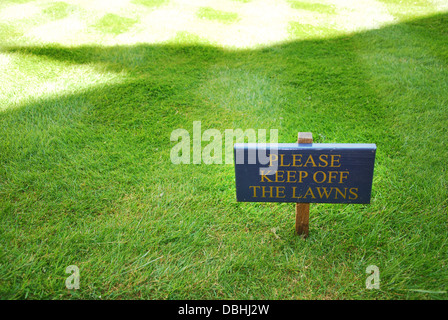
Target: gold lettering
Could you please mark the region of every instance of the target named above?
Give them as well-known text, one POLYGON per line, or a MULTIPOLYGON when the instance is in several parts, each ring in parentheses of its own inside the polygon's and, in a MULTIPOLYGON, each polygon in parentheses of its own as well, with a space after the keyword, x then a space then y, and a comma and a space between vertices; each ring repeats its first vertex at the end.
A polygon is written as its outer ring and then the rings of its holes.
POLYGON ((334 189, 332 188, 331 187, 330 192, 327 192, 327 188, 325 187, 316 187, 317 190, 321 199, 325 196, 326 200, 327 199, 330 197, 331 193, 331 191, 334 189), (322 189, 322 193, 321 191, 322 189))
POLYGON ((313 178, 314 182, 319 183, 323 183, 326 179, 326 173, 322 171, 318 171, 314 173, 313 178), (320 181, 318 181, 316 177, 319 173, 323 175, 323 179, 320 181))
POLYGON ((344 188, 345 192, 346 193, 342 193, 340 189, 336 187, 334 188, 336 192, 335 195, 335 199, 337 199, 337 196, 338 192, 344 199, 346 199, 347 189, 348 188, 344 188))
POLYGON ((342 165, 338 162, 340 162, 340 159, 341 155, 333 155, 329 156, 331 157, 331 163, 330 167, 340 167, 342 165), (336 162, 340 164, 337 166, 335 164, 336 162), (335 158, 338 157, 337 159, 335 158))
POLYGON ((262 186, 262 197, 264 198, 266 197, 266 193, 269 193, 269 198, 272 198, 273 196, 273 187, 271 186, 270 185, 269 190, 270 191, 266 192, 266 186, 262 186))
POLYGON ((322 166, 320 162, 319 165, 319 167, 324 167, 328 166, 328 160, 327 162, 328 157, 329 156, 325 154, 321 154, 319 157, 319 160, 325 164, 323 165, 322 166), (322 158, 325 157, 325 160, 322 158))
POLYGON ((296 177, 295 174, 296 176, 296 171, 287 171, 287 181, 285 182, 292 183, 293 183, 297 181, 296 177), (294 181, 290 180, 293 179, 294 179, 294 181), (292 174, 293 176, 293 177, 291 176, 292 174))
POLYGON ((315 163, 313 158, 312 155, 309 155, 308 159, 307 160, 304 165, 305 168, 309 162, 311 162, 313 167, 316 167, 316 163, 315 163))
POLYGON ((256 197, 256 192, 257 188, 260 188, 260 186, 249 186, 249 188, 253 188, 253 197, 256 198, 257 196, 256 197))
POLYGON ((276 189, 276 198, 284 198, 287 196, 284 194, 285 188, 284 186, 279 186, 275 187, 276 189))
POLYGON ((287 167, 291 165, 290 163, 287 165, 284 164, 284 154, 281 154, 280 157, 280 166, 285 166, 287 167))
POLYGON ((268 183, 269 182, 274 182, 271 180, 267 177, 266 178, 266 173, 267 175, 270 171, 271 170, 264 171, 266 170, 261 170, 260 168, 261 178, 260 182, 267 182, 263 180, 266 179, 268 183))
POLYGON ((304 171, 299 171, 299 183, 302 183, 302 180, 308 176, 308 172, 304 171))
POLYGON ((315 199, 314 192, 313 194, 312 189, 310 186, 304 196, 305 199, 308 195, 309 193, 313 199, 315 199))
POLYGON ((299 196, 296 196, 296 187, 292 187, 293 193, 292 198, 296 198, 299 199, 303 197, 299 196))
POLYGON ((336 171, 329 171, 328 174, 328 180, 327 182, 331 184, 332 183, 332 179, 337 177, 332 175, 335 174, 339 173, 336 171))
POLYGON ((275 174, 275 182, 285 182, 284 177, 283 178, 284 171, 277 170, 275 174), (284 179, 280 181, 281 180, 277 180, 280 178, 280 179, 284 179), (279 173, 281 173, 281 176, 279 176, 279 173))
POLYGON ((341 171, 340 174, 340 179, 339 183, 343 184, 341 183, 343 183, 343 179, 347 179, 348 177, 349 172, 347 171, 341 171), (344 176, 344 174, 347 174, 347 176, 344 176))
POLYGON ((357 195, 358 189, 359 188, 350 188, 349 191, 351 195, 352 193, 353 197, 351 196, 349 196, 350 201, 351 200, 354 200, 358 198, 358 193, 357 195))
POLYGON ((302 155, 300 154, 293 154, 293 162, 292 166, 300 167, 302 166, 301 162, 302 158, 302 155), (300 164, 301 165, 297 165, 296 162, 299 162, 300 164), (298 159, 296 159, 296 156, 300 158, 298 159))
POLYGON ((272 163, 277 161, 278 159, 278 155, 276 154, 270 154, 269 157, 270 161, 269 166, 273 166, 272 163))

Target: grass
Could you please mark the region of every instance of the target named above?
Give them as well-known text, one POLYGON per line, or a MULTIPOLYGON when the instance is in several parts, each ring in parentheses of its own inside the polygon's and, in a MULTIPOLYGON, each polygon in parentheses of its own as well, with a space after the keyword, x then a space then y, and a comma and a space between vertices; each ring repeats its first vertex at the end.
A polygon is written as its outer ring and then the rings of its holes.
POLYGON ((105 33, 109 33, 118 35, 127 31, 137 22, 137 20, 130 18, 120 16, 112 13, 108 13, 101 18, 94 26, 97 29, 105 33))
POLYGON ((142 5, 151 8, 158 7, 168 2, 167 0, 132 0, 131 2, 138 5, 142 5))
POLYGON ((335 36, 338 35, 338 31, 333 29, 331 26, 322 25, 316 26, 308 24, 304 24, 297 21, 289 21, 288 31, 291 35, 293 37, 299 36, 303 38, 323 38, 331 36, 335 36))
MULTIPOLYGON (((313 38, 307 30, 297 27, 287 37, 293 40, 242 49, 228 48, 190 30, 178 30, 168 42, 99 45, 94 42, 69 45, 41 40, 26 35, 36 26, 28 20, 14 20, 8 25, 21 30, 20 35, 1 28, 0 150, 0 298, 6 299, 448 299, 447 242, 447 189, 448 55, 446 43, 448 15, 425 3, 425 16, 399 14, 397 22, 374 29, 343 34, 340 29, 328 29, 324 22, 315 26, 322 33, 313 38), (173 165, 170 160, 170 133, 181 127, 192 133, 193 121, 201 121, 202 129, 279 129, 279 142, 294 142, 298 131, 311 131, 316 142, 353 143, 377 143, 377 152, 371 205, 311 204, 309 238, 305 241, 294 234, 294 205, 274 203, 236 203, 233 165, 173 165), (66 267, 73 264, 80 268, 80 290, 65 289, 66 267), (367 266, 379 266, 381 283, 379 290, 366 290, 367 266)), ((133 21, 144 21, 144 16, 115 12, 84 16, 86 26, 114 35, 136 32, 137 23, 122 23, 124 15, 133 21)), ((59 8, 53 12, 67 12, 57 1, 54 6, 42 5, 42 9, 59 8)), ((383 1, 392 12, 404 3, 383 1)), ((221 6, 212 10, 231 12, 221 6)), ((241 5, 258 4, 254 0, 241 5)))
POLYGON ((215 20, 219 22, 226 23, 232 23, 237 21, 238 19, 238 14, 233 12, 228 12, 214 9, 210 7, 202 7, 198 10, 197 14, 198 18, 211 20, 215 20))
POLYGON ((314 11, 319 13, 334 14, 335 10, 333 6, 326 4, 322 4, 324 3, 310 1, 306 2, 302 1, 290 0, 289 2, 292 8, 294 9, 305 10, 314 11))

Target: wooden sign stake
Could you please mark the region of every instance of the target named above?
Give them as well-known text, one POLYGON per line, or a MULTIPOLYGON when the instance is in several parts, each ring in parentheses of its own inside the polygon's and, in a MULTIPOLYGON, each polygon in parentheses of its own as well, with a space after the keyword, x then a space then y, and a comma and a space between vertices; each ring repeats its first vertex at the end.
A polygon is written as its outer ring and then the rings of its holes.
MULTIPOLYGON (((309 222, 309 211, 310 203, 296 203, 296 222, 295 229, 297 234, 305 238, 308 236, 309 222)), ((298 132, 298 144, 309 144, 313 143, 313 138, 311 132, 298 132)))

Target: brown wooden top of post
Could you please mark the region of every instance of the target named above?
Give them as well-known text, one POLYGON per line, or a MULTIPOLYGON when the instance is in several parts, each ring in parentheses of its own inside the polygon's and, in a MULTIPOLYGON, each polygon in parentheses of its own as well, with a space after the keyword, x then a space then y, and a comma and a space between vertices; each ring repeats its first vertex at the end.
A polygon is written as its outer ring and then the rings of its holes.
POLYGON ((313 139, 312 134, 311 132, 299 132, 298 135, 298 143, 305 143, 303 144, 309 143, 313 143, 313 139))

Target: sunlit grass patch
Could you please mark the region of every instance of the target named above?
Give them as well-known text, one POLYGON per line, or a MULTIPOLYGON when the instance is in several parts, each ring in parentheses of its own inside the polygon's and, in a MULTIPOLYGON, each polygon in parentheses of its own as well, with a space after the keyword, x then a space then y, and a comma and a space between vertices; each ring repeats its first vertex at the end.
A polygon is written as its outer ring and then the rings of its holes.
POLYGON ((36 104, 36 101, 42 101, 60 95, 68 95, 97 86, 109 85, 121 80, 122 74, 113 72, 87 64, 82 64, 75 51, 58 48, 41 46, 33 52, 35 53, 40 52, 41 56, 32 54, 28 51, 14 54, 8 54, 2 53, 0 56, 0 74, 3 81, 0 91, 0 112, 9 109, 11 110, 25 104, 36 104), (16 77, 17 70, 21 70, 22 73, 26 73, 26 77, 16 77))
POLYGON ((71 13, 73 12, 73 6, 70 5, 64 2, 54 2, 45 7, 42 11, 43 14, 48 16, 51 19, 61 19, 66 17, 71 13))
POLYGON ((211 20, 218 21, 222 23, 233 23, 239 20, 238 15, 238 14, 234 12, 230 12, 218 10, 214 9, 210 7, 203 7, 198 10, 196 14, 198 18, 211 20))
POLYGON ((32 1, 36 1, 34 0, 2 0, 2 4, 20 4, 27 3, 32 1))
POLYGON ((288 2, 294 10, 295 9, 306 10, 310 11, 314 11, 318 13, 322 13, 333 14, 337 11, 336 10, 334 6, 317 2, 308 2, 293 0, 288 0, 288 2))
POLYGON ((185 31, 179 31, 181 32, 177 32, 174 38, 170 39, 167 43, 179 44, 183 44, 187 45, 196 44, 196 45, 201 44, 211 44, 211 41, 208 40, 194 33, 189 32, 185 31))
POLYGON ((6 23, 0 23, 0 41, 9 42, 11 38, 13 38, 11 39, 17 38, 23 35, 23 31, 17 26, 6 23))
POLYGON ((290 21, 288 25, 288 31, 290 36, 296 39, 313 38, 322 38, 334 36, 343 33, 330 27, 323 24, 316 25, 306 24, 296 21, 290 21))
POLYGON ((388 7, 388 11, 395 16, 401 18, 407 19, 411 19, 419 16, 423 16, 429 14, 431 14, 432 10, 432 6, 427 4, 433 1, 421 0, 414 0, 405 2, 401 0, 378 0, 382 3, 388 7), (404 2, 407 4, 403 6, 404 2))
POLYGON ((169 0, 132 0, 131 2, 135 4, 142 5, 147 6, 145 7, 153 8, 158 7, 169 2, 169 0))
POLYGON ((112 13, 108 13, 98 20, 94 25, 95 28, 100 31, 106 33, 113 34, 117 35, 128 31, 134 24, 138 22, 138 19, 136 19, 120 16, 112 13))
MULTIPOLYGON (((36 20, 38 20, 37 17, 42 11, 42 7, 33 1, 28 3, 28 2, 13 4, 8 4, 0 3, 0 21, 8 22, 8 24, 21 25, 25 24, 28 25, 32 24, 36 20)), ((47 21, 48 17, 44 15, 43 18, 47 21)))

